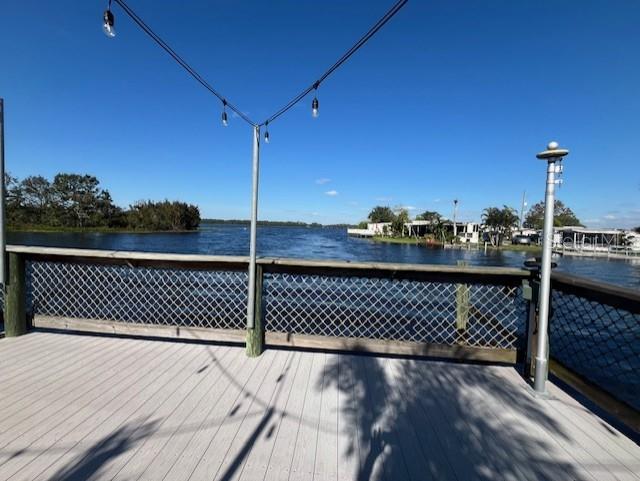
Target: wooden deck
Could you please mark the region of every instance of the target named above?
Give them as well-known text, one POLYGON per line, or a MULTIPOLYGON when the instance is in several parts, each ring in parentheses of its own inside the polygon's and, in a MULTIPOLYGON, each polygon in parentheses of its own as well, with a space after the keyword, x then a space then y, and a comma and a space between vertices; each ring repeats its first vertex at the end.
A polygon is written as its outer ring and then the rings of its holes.
POLYGON ((640 480, 640 447, 558 388, 550 385, 551 400, 534 399, 513 368, 295 351, 270 350, 257 359, 248 359, 240 347, 35 332, 21 337, 0 340, 0 480, 8 480, 262 480, 472 480, 479 479, 534 480, 640 480))

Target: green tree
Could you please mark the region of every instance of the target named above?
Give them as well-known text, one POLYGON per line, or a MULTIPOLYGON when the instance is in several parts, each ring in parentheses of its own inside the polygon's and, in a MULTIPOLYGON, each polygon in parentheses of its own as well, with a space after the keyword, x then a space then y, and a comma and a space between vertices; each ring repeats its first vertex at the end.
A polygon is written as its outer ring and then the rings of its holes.
POLYGON ((390 207, 386 206, 376 206, 370 211, 368 218, 372 223, 376 223, 393 222, 396 216, 393 212, 390 207))
POLYGON ((182 202, 165 200, 161 202, 144 201, 140 201, 131 206, 127 214, 128 225, 135 229, 176 231, 185 230, 194 230, 199 226, 200 220, 200 214, 197 206, 182 202))
POLYGON ((633 232, 640 233, 640 226, 636 227, 633 229, 635 231, 633 232))
POLYGON ((484 210, 482 216, 484 224, 487 229, 491 243, 497 246, 501 245, 504 237, 510 234, 512 228, 518 225, 518 217, 514 208, 504 205, 502 209, 498 207, 489 207, 484 210))
POLYGON ((442 219, 442 217, 438 212, 434 211, 426 211, 416 216, 416 220, 430 221, 433 225, 434 224, 438 222, 442 219))
POLYGON ((404 225, 409 222, 409 214, 407 209, 400 209, 397 215, 395 215, 391 225, 392 231, 394 235, 404 237, 404 225))
MULTIPOLYGON (((554 204, 554 226, 582 226, 581 222, 570 208, 564 205, 562 201, 556 200, 554 204)), ((544 202, 539 202, 531 207, 523 223, 524 227, 536 229, 542 229, 544 222, 544 202)))
POLYGON ((61 225, 76 227, 93 227, 99 225, 98 204, 102 192, 99 188, 99 182, 97 178, 89 175, 85 175, 61 173, 55 176, 52 185, 52 200, 54 205, 56 221, 61 225))
POLYGON ((200 214, 197 206, 180 202, 141 202, 136 204, 127 212, 115 205, 109 191, 101 188, 96 176, 60 173, 50 182, 42 176, 30 176, 21 181, 7 174, 5 180, 7 191, 6 201, 8 222, 11 226, 58 227, 127 227, 135 229, 158 230, 191 230, 199 228, 200 214))

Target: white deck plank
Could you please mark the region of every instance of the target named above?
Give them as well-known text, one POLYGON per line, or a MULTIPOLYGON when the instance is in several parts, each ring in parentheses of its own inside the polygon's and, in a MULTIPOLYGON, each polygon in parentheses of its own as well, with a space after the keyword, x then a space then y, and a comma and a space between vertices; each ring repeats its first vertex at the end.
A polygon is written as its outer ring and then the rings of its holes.
POLYGON ((155 447, 153 456, 147 449, 148 456, 138 452, 135 459, 145 462, 145 466, 140 475, 132 479, 155 481, 161 479, 167 473, 195 433, 201 427, 209 408, 221 397, 228 382, 228 372, 234 372, 237 365, 243 361, 244 354, 243 349, 228 347, 212 358, 206 382, 202 383, 202 392, 197 395, 189 402, 184 404, 175 419, 169 421, 171 426, 165 429, 159 445, 155 447))
POLYGON ((361 464, 360 441, 361 437, 359 424, 356 420, 361 418, 363 406, 357 396, 356 386, 357 382, 353 375, 353 356, 341 353, 338 365, 337 383, 338 391, 338 426, 337 430, 338 456, 338 481, 350 481, 358 478, 361 464))
MULTIPOLYGON (((107 439, 117 439, 119 443, 124 444, 127 448, 111 454, 107 460, 101 464, 100 474, 102 478, 111 480, 135 453, 144 440, 154 435, 166 415, 183 399, 185 394, 191 390, 193 381, 201 378, 194 374, 207 360, 207 354, 197 346, 190 346, 183 356, 180 352, 175 358, 170 357, 165 366, 160 366, 154 370, 154 374, 161 373, 149 382, 131 393, 131 401, 117 411, 110 413, 107 439), (141 393, 140 388, 144 388, 141 393)), ((77 459, 75 465, 82 466, 83 460, 77 459)), ((75 469, 81 472, 85 469, 75 469)), ((105 439, 104 435, 99 440, 105 439)))
POLYGON ((318 436, 313 479, 320 481, 336 481, 338 470, 338 393, 337 383, 339 379, 340 365, 340 356, 336 354, 326 354, 325 368, 322 394, 318 436))
MULTIPOLYGON (((281 381, 284 371, 290 364, 293 354, 292 352, 280 351, 269 370, 264 377, 264 381, 253 396, 242 421, 231 443, 214 479, 224 481, 231 481, 239 479, 246 463, 258 439, 266 436, 269 424, 275 420, 272 404, 274 400, 283 395, 283 385, 281 381)), ((258 445, 262 448, 268 449, 268 445, 258 445)))
POLYGON ((128 459, 115 476, 113 480, 128 479, 139 479, 147 468, 161 453, 175 432, 182 427, 186 420, 222 374, 217 364, 227 362, 227 358, 233 359, 233 350, 222 347, 218 348, 210 347, 203 349, 204 346, 197 349, 201 351, 210 350, 205 357, 198 354, 203 360, 193 365, 191 369, 193 373, 174 395, 163 404, 164 411, 159 408, 152 417, 159 420, 152 433, 141 441, 136 448, 127 453, 128 459), (215 358, 216 362, 209 368, 215 358), (179 398, 186 393, 181 401, 179 398))
POLYGON ((311 370, 315 356, 311 353, 300 353, 301 359, 284 413, 280 413, 280 423, 274 436, 275 440, 264 478, 271 481, 283 481, 289 479, 293 455, 296 447, 297 437, 300 428, 306 397, 311 379, 311 370))
POLYGON ((245 387, 250 380, 260 375, 264 365, 271 356, 260 356, 259 359, 245 359, 237 364, 225 377, 227 382, 220 385, 222 396, 212 403, 206 414, 205 418, 196 430, 186 446, 179 455, 169 470, 164 476, 162 480, 181 481, 192 478, 193 472, 211 445, 217 433, 224 423, 231 421, 231 414, 237 403, 243 399, 245 387))
POLYGON ((69 344, 61 337, 52 337, 40 332, 33 332, 20 337, 12 338, 0 338, 0 381, 5 381, 5 376, 21 369, 28 368, 22 363, 25 361, 37 362, 39 356, 45 355, 54 350, 69 344))
POLYGON ((300 366, 303 355, 297 352, 294 352, 281 375, 276 382, 278 386, 271 403, 271 407, 273 413, 260 436, 256 439, 242 471, 240 479, 244 481, 263 480, 265 477, 268 465, 272 455, 278 432, 282 422, 283 417, 292 415, 287 410, 295 382, 300 366))
POLYGON ((20 472, 24 475, 29 475, 31 479, 50 479, 60 473, 81 472, 83 468, 82 463, 92 456, 87 453, 98 452, 110 444, 120 443, 122 447, 132 445, 131 439, 135 439, 135 431, 126 424, 157 391, 157 386, 163 383, 162 376, 169 377, 171 369, 180 369, 175 362, 177 355, 189 355, 184 349, 175 349, 170 346, 160 346, 160 355, 153 358, 138 358, 137 366, 144 376, 138 380, 132 379, 105 393, 105 403, 101 406, 87 406, 85 412, 92 413, 90 422, 82 422, 74 427, 72 432, 61 438, 34 463, 20 472))
MULTIPOLYGON (((0 467, 0 471, 13 474, 18 472, 21 478, 26 470, 33 473, 33 477, 49 467, 70 450, 70 446, 76 449, 83 447, 82 441, 87 433, 95 429, 103 417, 108 415, 112 403, 117 403, 121 401, 119 397, 126 389, 132 389, 136 393, 140 391, 140 383, 146 380, 148 375, 157 364, 153 363, 167 359, 173 348, 159 345, 141 349, 137 357, 131 358, 131 365, 118 371, 122 374, 122 378, 109 379, 94 390, 89 402, 83 397, 70 403, 50 417, 53 423, 42 422, 19 438, 12 445, 19 450, 27 450, 26 455, 10 459, 0 467)), ((100 441, 90 445, 89 449, 100 441)), ((73 454, 78 454, 74 449, 73 454)), ((87 452, 81 452, 81 456, 87 452)))
POLYGON ((466 364, 355 355, 269 350, 257 359, 246 358, 243 347, 238 347, 39 332, 22 337, 0 340, 0 373, 12 390, 6 391, 0 380, 0 397, 13 403, 3 406, 0 431, 0 480, 135 480, 155 481, 268 480, 428 480, 504 479, 509 480, 608 479, 640 481, 640 447, 562 390, 549 382, 550 399, 536 399, 512 367, 466 364))
MULTIPOLYGON (((589 463, 593 468, 592 475, 600 479, 615 479, 637 481, 640 477, 640 461, 637 452, 634 456, 632 446, 621 441, 625 440, 630 443, 628 439, 603 420, 581 406, 555 385, 548 383, 550 398, 539 402, 547 408, 546 413, 558 422, 559 426, 578 444, 583 452, 587 452, 593 460, 589 463)), ((504 370, 499 372, 517 385, 524 381, 513 371, 504 370)), ((550 434, 557 440, 559 435, 550 434)))
POLYGON ((253 396, 260 390, 266 376, 280 353, 272 351, 268 351, 263 354, 260 359, 251 361, 256 368, 264 359, 265 370, 255 369, 245 386, 234 386, 237 395, 234 402, 226 412, 222 421, 214 435, 210 437, 207 447, 189 479, 196 480, 213 480, 217 473, 230 447, 251 404, 253 396))
POLYGON ((405 387, 408 379, 404 376, 399 376, 397 368, 401 361, 394 359, 387 359, 384 365, 388 381, 387 395, 391 406, 397 406, 394 414, 398 420, 397 424, 398 434, 404 452, 409 464, 409 468, 412 479, 453 480, 457 479, 451 463, 447 458, 443 448, 432 425, 430 416, 425 416, 416 391, 409 392, 405 387))
POLYGON ((18 359, 8 358, 9 363, 16 364, 20 367, 8 373, 2 381, 3 389, 0 398, 0 403, 10 396, 26 390, 39 383, 46 382, 53 373, 58 373, 67 366, 76 367, 81 360, 93 355, 100 355, 100 346, 108 345, 108 339, 96 339, 91 342, 75 338, 60 340, 60 346, 44 347, 40 353, 33 358, 18 359), (24 375, 29 372, 29 377, 24 375))
POLYGON ((385 479, 389 481, 396 479, 412 479, 407 466, 408 462, 402 449, 396 430, 395 411, 387 395, 387 385, 389 381, 384 369, 385 358, 373 357, 358 357, 355 362, 361 367, 356 371, 364 380, 366 404, 371 415, 363 426, 363 432, 369 429, 368 449, 362 453, 367 453, 363 464, 362 473, 370 479, 385 479), (383 471, 377 474, 377 466, 381 462, 383 471))
MULTIPOLYGON (((112 359, 111 363, 106 363, 97 368, 92 369, 83 376, 67 378, 65 381, 51 387, 47 396, 44 396, 35 403, 29 405, 27 409, 9 419, 7 428, 0 435, 0 448, 5 449, 11 443, 19 439, 22 445, 29 439, 35 440, 53 426, 57 426, 80 407, 98 398, 104 388, 121 382, 126 374, 135 375, 135 369, 131 363, 131 359, 136 359, 139 352, 146 353, 154 348, 140 343, 137 349, 131 349, 130 353, 112 359)), ((0 455, 0 462, 2 462, 2 455, 0 455)))
MULTIPOLYGON (((64 386, 64 390, 70 390, 73 386, 67 380, 75 380, 84 381, 88 373, 92 373, 96 368, 107 365, 113 360, 124 356, 128 350, 134 350, 136 345, 132 343, 125 346, 117 346, 112 343, 102 344, 90 344, 82 349, 78 349, 75 355, 68 356, 62 361, 54 357, 50 358, 46 364, 40 368, 36 366, 32 367, 39 375, 31 379, 22 386, 16 386, 8 392, 6 396, 1 399, 0 403, 8 406, 3 413, 8 417, 12 417, 18 412, 25 412, 31 402, 50 402, 55 397, 62 393, 50 388, 54 386, 64 386)), ((74 352, 71 345, 69 349, 74 352)))
POLYGON ((313 474, 317 444, 321 405, 321 397, 324 379, 324 370, 326 359, 326 355, 322 353, 314 353, 312 367, 310 373, 308 386, 295 446, 291 463, 291 469, 288 479, 292 481, 301 480, 307 481, 313 478, 313 474))

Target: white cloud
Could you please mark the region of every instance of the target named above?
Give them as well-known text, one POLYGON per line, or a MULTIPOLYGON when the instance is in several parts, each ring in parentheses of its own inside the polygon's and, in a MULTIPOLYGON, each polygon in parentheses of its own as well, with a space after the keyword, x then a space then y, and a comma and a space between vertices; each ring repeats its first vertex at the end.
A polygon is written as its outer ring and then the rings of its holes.
POLYGON ((327 178, 320 178, 315 180, 315 183, 319 185, 323 185, 328 183, 331 182, 331 179, 327 178))
POLYGON ((325 195, 330 196, 337 196, 338 194, 339 193, 335 190, 330 190, 325 192, 325 195))
POLYGON ((389 202, 394 198, 390 197, 382 196, 381 197, 377 197, 376 200, 382 202, 389 202))
POLYGON ((612 214, 606 214, 608 215, 604 215, 604 219, 611 220, 616 219, 616 216, 612 214))
POLYGON ((348 204, 351 206, 357 206, 359 205, 358 202, 354 201, 350 201, 348 204))
POLYGON ((442 201, 441 200, 440 198, 437 198, 433 200, 434 203, 438 203, 442 201))

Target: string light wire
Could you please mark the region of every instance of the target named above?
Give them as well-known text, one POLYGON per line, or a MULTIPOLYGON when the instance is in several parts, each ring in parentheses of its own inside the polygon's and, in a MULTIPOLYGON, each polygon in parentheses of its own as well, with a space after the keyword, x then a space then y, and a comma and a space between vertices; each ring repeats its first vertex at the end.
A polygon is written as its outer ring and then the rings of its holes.
POLYGON ((206 89, 220 100, 226 107, 234 112, 246 122, 254 127, 258 125, 233 104, 228 101, 225 97, 212 86, 193 68, 178 54, 158 35, 152 29, 126 4, 124 0, 112 0, 118 4, 129 17, 151 38, 196 80, 206 89))
POLYGON ((370 28, 370 30, 362 37, 348 50, 330 67, 315 81, 308 87, 297 95, 281 108, 260 124, 262 126, 267 122, 271 123, 277 118, 282 115, 303 99, 312 91, 317 89, 321 83, 343 64, 372 37, 409 1, 407 0, 399 0, 380 20, 370 28))
POLYGON ((201 85, 220 100, 224 105, 253 127, 259 127, 269 124, 289 110, 308 95, 311 91, 316 90, 321 83, 343 64, 386 24, 409 0, 399 0, 349 49, 331 66, 307 88, 302 91, 273 114, 259 124, 253 121, 238 108, 227 100, 224 96, 211 85, 158 35, 130 8, 124 0, 113 0, 145 33, 167 53, 201 85))

